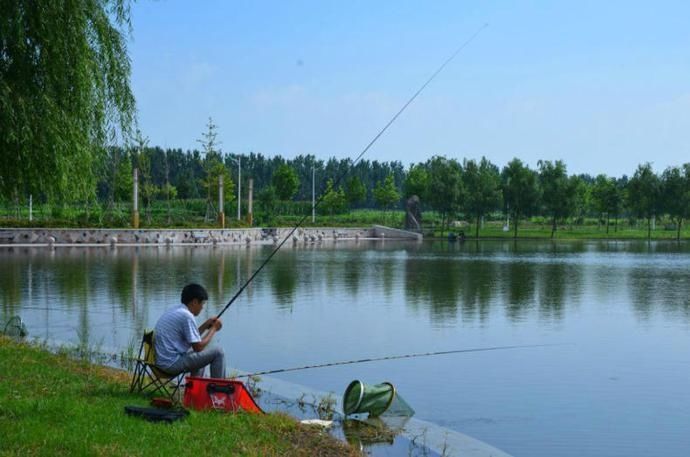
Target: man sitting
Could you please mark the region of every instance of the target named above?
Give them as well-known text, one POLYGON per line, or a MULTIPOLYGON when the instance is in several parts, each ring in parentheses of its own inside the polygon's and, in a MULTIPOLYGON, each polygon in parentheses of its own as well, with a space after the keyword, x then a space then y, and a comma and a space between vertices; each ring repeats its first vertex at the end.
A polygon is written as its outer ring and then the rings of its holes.
POLYGON ((182 289, 181 300, 182 304, 170 309, 163 314, 156 324, 154 332, 154 346, 156 357, 156 366, 167 373, 173 375, 185 372, 190 372, 195 376, 202 376, 204 367, 210 364, 211 378, 225 378, 224 351, 219 347, 207 347, 213 337, 222 327, 221 321, 215 317, 208 319, 197 329, 194 317, 200 314, 208 298, 207 291, 201 286, 197 284, 189 284, 182 289), (202 337, 201 335, 205 330, 209 331, 202 337))

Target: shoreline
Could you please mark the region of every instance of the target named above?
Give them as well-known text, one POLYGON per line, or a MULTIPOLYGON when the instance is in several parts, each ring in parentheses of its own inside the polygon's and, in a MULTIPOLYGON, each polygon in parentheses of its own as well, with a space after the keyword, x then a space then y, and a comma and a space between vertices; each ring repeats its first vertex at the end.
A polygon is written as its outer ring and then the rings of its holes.
MULTIPOLYGON (((449 457, 511 457, 509 454, 473 437, 431 422, 412 417, 403 421, 403 427, 395 431, 395 436, 405 441, 404 447, 412 446, 425 455, 429 451, 449 457), (416 443, 421 439, 422 443, 416 443)), ((332 411, 337 418, 335 428, 330 435, 332 439, 341 442, 343 446, 347 446, 348 440, 342 429, 343 412, 341 396, 313 389, 306 386, 267 376, 263 376, 255 382, 261 393, 256 399, 261 405, 262 395, 266 394, 284 399, 287 403, 280 402, 283 410, 265 410, 269 416, 286 415, 295 421, 301 420, 286 404, 306 403, 316 411, 324 399, 333 399, 334 403, 332 411)), ((55 360, 58 366, 83 373, 87 371, 106 381, 114 381, 121 388, 127 388, 132 375, 127 369, 88 358, 94 354, 87 355, 86 359, 80 359, 69 351, 69 345, 50 346, 40 345, 30 340, 17 342, 0 335, 0 354, 4 348, 17 349, 24 349, 26 353, 37 353, 55 360)), ((139 393, 129 394, 130 400, 140 403, 149 397, 139 393)), ((232 371, 240 380, 249 373, 235 369, 232 371)), ((323 442, 325 450, 330 451, 334 445, 326 438, 323 442)), ((112 355, 116 353, 103 352, 98 355, 112 355)), ((0 377, 0 392, 4 380, 0 377)), ((207 415, 211 414, 198 412, 194 414, 207 415)), ((386 451, 381 455, 390 455, 386 451)), ((0 419, 0 430, 3 423, 0 419)), ((374 456, 380 455, 374 451, 374 456)))
MULTIPOLYGON (((41 247, 45 248, 78 247, 194 246, 221 246, 278 245, 287 235, 292 237, 284 244, 328 244, 343 241, 409 241, 416 242, 427 241, 455 243, 508 241, 517 242, 563 242, 586 241, 623 242, 637 241, 644 242, 666 242, 681 243, 688 242, 690 238, 684 237, 678 240, 668 232, 658 232, 650 239, 645 235, 618 232, 614 235, 587 231, 561 231, 553 238, 547 233, 537 229, 526 229, 516 239, 510 234, 491 233, 477 238, 473 233, 465 233, 465 239, 449 239, 449 235, 440 236, 428 235, 424 236, 420 233, 378 225, 368 227, 299 227, 292 233, 294 227, 287 227, 224 229, 160 229, 58 228, 0 228, 0 247, 41 247)), ((459 231, 449 231, 456 235, 459 231)))
POLYGON ((292 239, 292 244, 334 242, 341 240, 405 240, 422 241, 422 235, 418 233, 377 225, 366 228, 356 227, 351 228, 331 227, 307 228, 298 228, 293 231, 293 227, 232 229, 90 229, 0 228, 0 246, 41 246, 46 247, 69 246, 193 246, 216 245, 271 245, 280 243, 289 235, 292 239))
POLYGON ((71 358, 67 353, 56 353, 28 342, 17 342, 0 335, 0 370, 12 376, 0 376, 0 434, 3 438, 3 451, 13 455, 39 454, 52 455, 102 455, 106 456, 160 454, 218 455, 239 454, 245 455, 346 456, 356 457, 362 454, 347 444, 317 428, 306 426, 284 414, 217 414, 193 411, 183 420, 170 424, 152 423, 124 414, 124 405, 146 406, 148 402, 144 395, 128 393, 131 374, 127 371, 71 358))

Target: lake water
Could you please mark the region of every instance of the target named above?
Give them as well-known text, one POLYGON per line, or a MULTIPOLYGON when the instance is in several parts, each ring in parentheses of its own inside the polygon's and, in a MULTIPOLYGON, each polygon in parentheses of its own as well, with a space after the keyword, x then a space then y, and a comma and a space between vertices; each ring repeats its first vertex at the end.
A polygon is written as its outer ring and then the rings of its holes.
MULTIPOLYGON (((391 381, 420 417, 480 439, 516 456, 686 456, 690 454, 690 280, 690 248, 689 244, 621 242, 564 242, 398 243, 377 241, 284 247, 223 317, 224 327, 216 339, 225 349, 231 366, 249 372, 368 357, 506 345, 568 343, 564 345, 377 362, 279 374, 275 377, 340 395, 351 380, 360 379, 367 383, 391 381)), ((211 299, 199 320, 218 312, 272 249, 257 247, 92 248, 0 248, 0 323, 19 313, 34 337, 54 342, 85 343, 116 351, 124 350, 169 307, 178 303, 181 286, 195 280, 208 288, 211 299)))

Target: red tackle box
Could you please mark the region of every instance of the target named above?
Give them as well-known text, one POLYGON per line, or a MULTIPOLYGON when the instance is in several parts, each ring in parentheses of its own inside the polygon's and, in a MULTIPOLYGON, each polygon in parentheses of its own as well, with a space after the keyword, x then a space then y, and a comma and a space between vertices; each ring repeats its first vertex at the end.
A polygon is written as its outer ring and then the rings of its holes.
POLYGON ((229 412, 235 412, 239 410, 250 412, 263 413, 245 386, 241 381, 225 379, 196 377, 192 376, 188 376, 186 380, 183 404, 185 407, 197 410, 217 410, 229 412))

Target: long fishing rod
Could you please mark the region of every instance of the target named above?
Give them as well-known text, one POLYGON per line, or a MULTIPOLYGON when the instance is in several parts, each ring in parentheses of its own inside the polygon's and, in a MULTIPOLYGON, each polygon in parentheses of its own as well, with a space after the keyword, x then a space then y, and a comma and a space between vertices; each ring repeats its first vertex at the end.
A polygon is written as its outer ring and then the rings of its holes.
MULTIPOLYGON (((350 166, 339 175, 333 184, 334 190, 347 174, 360 160, 364 155, 417 97, 454 58, 478 36, 480 32, 489 25, 484 23, 475 33, 453 52, 451 56, 447 58, 412 96, 366 146, 355 159, 350 166)), ((305 221, 310 214, 305 214, 248 279, 237 291, 226 305, 216 317, 219 318, 234 302, 284 244, 305 221)), ((326 193, 323 193, 315 203, 313 209, 317 208, 325 198, 326 193)))
POLYGON ((500 346, 452 350, 401 355, 386 356, 335 362, 320 364, 263 371, 237 376, 239 378, 279 373, 337 366, 370 362, 422 357, 462 353, 482 352, 523 348, 541 347, 560 346, 569 344, 567 343, 554 343, 552 344, 516 345, 506 346, 500 346))

